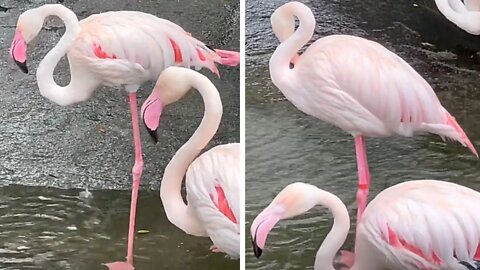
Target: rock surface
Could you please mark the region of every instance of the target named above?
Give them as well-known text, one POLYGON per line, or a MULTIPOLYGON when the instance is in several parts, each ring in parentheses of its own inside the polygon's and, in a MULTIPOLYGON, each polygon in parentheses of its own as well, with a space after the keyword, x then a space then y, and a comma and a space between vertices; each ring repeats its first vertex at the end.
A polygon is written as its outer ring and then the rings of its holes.
MULTIPOLYGON (((136 10, 150 13, 178 24, 211 47, 239 50, 239 3, 235 1, 216 0, 210 1, 153 1, 113 0, 105 1, 81 0, 75 1, 15 0, 0 0, 0 49, 2 56, 0 71, 3 82, 0 86, 0 185, 18 184, 68 188, 83 188, 86 184, 91 189, 128 189, 131 185, 131 168, 133 164, 133 146, 128 99, 125 91, 106 88, 99 88, 88 102, 73 106, 61 107, 40 96, 34 74, 39 62, 55 44, 64 32, 64 27, 61 21, 55 18, 48 19, 40 35, 28 46, 29 75, 21 73, 9 57, 8 52, 18 16, 24 11, 48 3, 61 3, 70 8, 82 19, 92 14, 112 10, 136 10)), ((140 187, 147 188, 158 188, 164 168, 175 152, 191 135, 198 125, 203 114, 203 103, 197 92, 193 91, 181 101, 163 112, 159 130, 159 143, 155 145, 142 125, 141 130, 145 165, 140 187)), ((239 141, 239 68, 219 67, 222 77, 219 79, 208 71, 203 71, 219 89, 224 105, 224 115, 220 129, 208 148, 214 145, 239 141)), ((58 84, 66 85, 70 80, 67 62, 64 58, 56 68, 55 79, 58 84)), ((143 85, 138 93, 139 107, 149 94, 153 86, 152 82, 143 85)))

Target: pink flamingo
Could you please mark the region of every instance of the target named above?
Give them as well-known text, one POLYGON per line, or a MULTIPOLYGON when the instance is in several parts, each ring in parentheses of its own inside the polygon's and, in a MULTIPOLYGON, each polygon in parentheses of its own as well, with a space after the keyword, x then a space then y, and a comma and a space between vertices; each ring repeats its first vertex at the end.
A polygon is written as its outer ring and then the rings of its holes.
MULTIPOLYGON (((408 270, 440 270, 444 269, 467 270, 480 269, 480 218, 478 214, 480 210, 480 193, 468 188, 452 183, 432 180, 407 181, 384 190, 371 201, 366 209, 357 233, 357 241, 356 260, 349 270, 381 270, 385 269, 408 270)), ((278 221, 299 215, 319 204, 327 208, 333 213, 334 223, 332 228, 325 238, 316 255, 314 270, 334 270, 333 261, 336 254, 346 240, 350 226, 350 219, 347 209, 340 199, 334 195, 309 184, 301 183, 294 183, 283 189, 268 206, 254 220, 251 227, 251 234, 254 252, 257 257, 261 256, 268 234, 278 221)))
MULTIPOLYGON (((136 92, 143 82, 156 79, 165 68, 174 65, 199 68, 205 67, 218 75, 215 63, 234 66, 239 64, 239 54, 235 52, 211 49, 185 31, 179 26, 171 22, 146 13, 130 11, 107 12, 93 15, 79 22, 75 14, 61 4, 47 5, 25 11, 18 19, 15 36, 10 49, 10 55, 23 72, 28 73, 26 62, 27 44, 37 36, 41 29, 44 21, 49 15, 57 16, 65 22, 66 31, 58 43, 42 60, 36 73, 38 85, 41 94, 58 105, 65 106, 84 101, 90 97, 95 89, 102 85, 124 88, 128 93, 132 122, 135 153, 135 163, 132 170, 133 178, 126 265, 133 265, 133 246, 136 206, 139 183, 143 168, 143 163, 138 122, 136 92), (57 85, 53 78, 53 71, 58 62, 67 53, 71 73, 71 82, 64 87, 57 85)), ((116 263, 111 267, 122 267, 122 263, 116 263)))
POLYGON ((370 179, 363 136, 382 137, 397 135, 409 137, 419 133, 431 133, 457 141, 471 150, 474 155, 478 155, 473 145, 456 121, 440 103, 432 88, 415 70, 399 57, 379 44, 362 38, 345 35, 333 35, 322 38, 313 43, 300 57, 297 52, 312 38, 315 26, 315 21, 312 11, 306 6, 298 2, 290 2, 277 9, 271 17, 273 31, 281 42, 271 57, 269 65, 272 82, 280 89, 287 99, 303 112, 336 126, 354 136, 358 174, 358 185, 357 200, 358 210, 357 219, 359 224, 366 204, 370 179), (299 27, 294 33, 295 17, 300 21, 299 27), (291 61, 295 67, 290 68, 291 61))
POLYGON ((208 237, 213 241, 212 251, 226 253, 233 258, 238 258, 240 253, 240 183, 241 179, 240 168, 240 144, 236 143, 217 146, 197 157, 200 152, 212 138, 218 129, 222 115, 222 103, 218 92, 214 85, 203 75, 192 70, 178 67, 169 67, 161 75, 152 93, 144 104, 158 104, 158 106, 149 106, 148 109, 155 108, 155 115, 159 115, 164 106, 175 102, 185 95, 192 87, 198 90, 204 101, 205 113, 200 125, 192 136, 176 153, 167 166, 161 184, 160 195, 168 220, 189 235, 208 237), (181 193, 181 189, 184 176, 186 176, 187 204, 184 203, 181 193))
POLYGON ((435 0, 437 7, 442 14, 449 20, 455 24, 460 28, 469 33, 475 35, 480 35, 480 0, 464 0, 462 3, 462 0, 435 0))

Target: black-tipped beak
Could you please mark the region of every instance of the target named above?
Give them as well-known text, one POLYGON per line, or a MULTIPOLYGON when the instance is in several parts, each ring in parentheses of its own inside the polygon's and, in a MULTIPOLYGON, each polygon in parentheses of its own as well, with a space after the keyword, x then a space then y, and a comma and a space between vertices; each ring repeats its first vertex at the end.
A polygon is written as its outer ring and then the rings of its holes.
POLYGON ((258 246, 256 243, 256 235, 252 240, 252 245, 255 257, 258 258, 262 255, 263 250, 259 247, 258 246))
POLYGON ((25 60, 25 62, 20 62, 14 59, 15 62, 22 72, 26 73, 27 75, 28 73, 28 68, 25 60))
POLYGON ((150 136, 153 140, 155 144, 158 143, 158 137, 157 130, 152 130, 150 129, 145 125, 146 128, 149 133, 150 136))

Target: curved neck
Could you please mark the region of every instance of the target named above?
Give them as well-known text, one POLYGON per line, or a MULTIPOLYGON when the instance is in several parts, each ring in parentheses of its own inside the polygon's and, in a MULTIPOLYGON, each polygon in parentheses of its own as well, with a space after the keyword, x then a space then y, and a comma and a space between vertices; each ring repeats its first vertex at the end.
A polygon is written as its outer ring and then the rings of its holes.
POLYGON ((350 220, 347 208, 339 198, 328 192, 318 189, 318 197, 317 205, 321 205, 327 207, 332 212, 334 220, 332 228, 325 238, 316 254, 314 270, 334 270, 333 263, 334 257, 346 240, 350 227, 350 220))
POLYGON ((219 126, 222 115, 222 103, 218 92, 214 85, 205 77, 193 71, 191 81, 191 86, 199 91, 203 99, 205 109, 203 118, 199 126, 191 137, 176 153, 165 169, 160 189, 160 195, 167 217, 173 224, 187 233, 195 235, 205 235, 204 230, 196 218, 190 211, 188 205, 185 204, 181 195, 181 188, 184 177, 189 166, 201 151, 205 147, 215 134, 219 126))
POLYGON ((76 16, 72 11, 60 4, 49 4, 39 7, 37 11, 44 21, 49 16, 57 16, 64 22, 66 29, 65 33, 54 48, 50 50, 40 63, 36 75, 40 92, 43 96, 56 103, 63 106, 72 104, 87 99, 91 91, 83 91, 82 88, 95 88, 91 78, 88 79, 78 72, 74 72, 74 67, 70 61, 71 81, 67 86, 63 87, 56 84, 53 77, 54 70, 61 58, 65 55, 80 31, 80 27, 79 22, 76 16), (86 92, 89 92, 88 96, 85 96, 86 92))
POLYGON ((273 83, 277 84, 274 82, 286 77, 285 75, 290 69, 290 60, 295 57, 300 49, 310 40, 313 35, 315 27, 315 19, 313 14, 309 8, 303 4, 296 2, 291 2, 280 7, 277 11, 282 18, 286 20, 295 20, 296 16, 299 21, 299 27, 293 34, 278 46, 270 59, 269 66, 273 83))

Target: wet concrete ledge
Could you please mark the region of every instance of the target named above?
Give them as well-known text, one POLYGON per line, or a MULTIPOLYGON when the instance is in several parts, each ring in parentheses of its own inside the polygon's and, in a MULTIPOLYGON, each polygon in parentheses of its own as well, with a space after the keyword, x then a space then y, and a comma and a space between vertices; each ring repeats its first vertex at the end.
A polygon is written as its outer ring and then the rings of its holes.
MULTIPOLYGON (((201 40, 214 47, 239 50, 239 5, 237 1, 214 0, 210 1, 159 1, 107 0, 103 1, 83 0, 74 1, 14 0, 0 0, 0 49, 2 56, 0 75, 3 79, 0 89, 0 186, 12 184, 46 186, 62 188, 83 188, 86 183, 92 189, 128 189, 131 184, 131 168, 133 164, 133 148, 128 100, 125 92, 107 88, 98 89, 88 102, 70 107, 61 107, 48 101, 39 94, 34 73, 23 75, 8 58, 8 51, 18 16, 24 11, 48 3, 61 3, 73 10, 80 19, 99 12, 114 10, 136 10, 150 13, 175 22, 201 40)), ((203 103, 197 92, 193 91, 186 98, 166 110, 160 122, 159 144, 155 145, 150 139, 145 129, 141 127, 145 166, 141 184, 143 188, 158 188, 164 168, 175 152, 192 134, 203 116, 203 103)), ((219 144, 239 141, 239 68, 218 67, 222 76, 220 80, 207 71, 203 71, 219 89, 224 105, 224 113, 221 127, 209 147, 219 144)), ((45 54, 53 47, 64 32, 63 24, 57 19, 49 19, 36 41, 29 48, 29 66, 33 72, 45 54)), ((62 60, 56 69, 55 79, 58 84, 65 85, 70 80, 67 60, 62 60)), ((139 105, 145 100, 153 87, 152 82, 143 85, 138 93, 139 105)))

